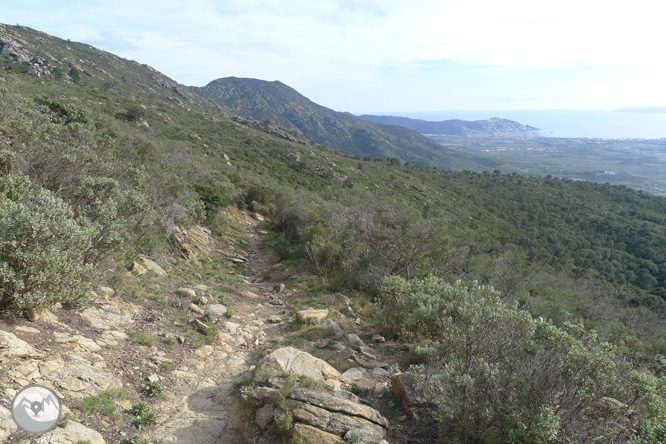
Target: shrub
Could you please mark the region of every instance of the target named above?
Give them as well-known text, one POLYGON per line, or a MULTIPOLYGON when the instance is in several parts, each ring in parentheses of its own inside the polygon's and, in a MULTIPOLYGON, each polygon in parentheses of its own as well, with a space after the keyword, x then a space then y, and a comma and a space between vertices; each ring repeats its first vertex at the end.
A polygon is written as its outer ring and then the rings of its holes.
POLYGON ((138 403, 133 405, 129 412, 134 418, 133 422, 136 427, 140 429, 149 426, 156 424, 157 417, 156 413, 150 408, 146 402, 142 401, 138 403))
POLYGON ((0 306, 24 313, 31 309, 49 307, 58 302, 78 307, 86 304, 89 273, 84 264, 84 252, 91 247, 95 231, 85 217, 75 218, 72 207, 49 191, 42 189, 33 192, 29 192, 30 180, 23 176, 5 176, 0 179, 0 306))
POLYGON ((418 381, 417 388, 436 402, 425 411, 438 427, 441 436, 447 436, 458 442, 498 442, 531 443, 590 442, 603 435, 605 442, 626 442, 630 436, 630 428, 622 426, 632 419, 631 409, 639 410, 644 419, 655 413, 655 405, 661 405, 660 381, 647 379, 616 356, 612 346, 599 340, 594 332, 572 323, 558 328, 550 322, 536 321, 526 312, 503 303, 493 287, 456 283, 452 285, 436 277, 408 281, 398 277, 385 279, 380 295, 382 307, 380 317, 386 329, 394 326, 400 337, 427 342, 434 350, 427 365, 412 368, 418 381))

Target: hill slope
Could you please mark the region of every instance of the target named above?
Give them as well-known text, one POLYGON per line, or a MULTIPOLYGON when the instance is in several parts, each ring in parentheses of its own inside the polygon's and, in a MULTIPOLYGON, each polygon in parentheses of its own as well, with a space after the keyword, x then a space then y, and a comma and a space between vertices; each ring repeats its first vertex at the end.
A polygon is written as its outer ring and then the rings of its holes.
POLYGON ((449 150, 413 131, 397 126, 380 124, 369 122, 347 113, 337 112, 317 104, 300 94, 292 88, 278 81, 271 82, 253 79, 229 77, 215 80, 203 87, 191 87, 190 89, 238 115, 251 117, 258 120, 271 120, 285 127, 299 131, 308 138, 318 143, 324 144, 348 153, 374 157, 395 157, 407 162, 444 166, 448 168, 478 170, 491 167, 481 163, 471 155, 466 155, 449 150))
MULTIPOLYGON (((34 308, 58 309, 58 319, 71 316, 77 332, 100 336, 100 329, 89 329, 72 309, 92 298, 91 287, 114 287, 118 300, 151 308, 133 336, 181 333, 185 341, 154 342, 158 349, 174 348, 192 354, 188 344, 207 339, 189 321, 194 317, 228 329, 230 324, 195 311, 202 298, 177 289, 207 283, 221 302, 242 292, 229 267, 245 268, 260 243, 246 244, 229 218, 240 208, 268 216, 259 232, 282 264, 261 270, 263 277, 286 283, 287 294, 303 293, 302 306, 326 308, 327 300, 345 300, 339 293, 349 294, 353 310, 340 306, 328 314, 348 319, 350 332, 359 324, 368 332, 381 329, 402 371, 417 362, 436 375, 444 369, 452 385, 435 387, 433 394, 449 388, 451 417, 432 411, 438 431, 452 432, 459 442, 531 442, 548 432, 548 442, 592 442, 608 424, 622 426, 608 442, 628 442, 634 434, 652 443, 651 430, 666 427, 656 413, 665 385, 658 378, 666 348, 666 200, 622 187, 518 175, 460 172, 355 157, 323 145, 297 143, 274 131, 238 124, 230 113, 194 95, 148 67, 28 29, 2 26, 0 38, 3 53, 0 92, 0 304, 4 319, 32 313, 34 308), (182 259, 196 253, 195 245, 183 243, 181 227, 205 224, 195 237, 221 239, 220 255, 184 266, 182 259), (156 281, 148 274, 138 284, 126 271, 143 254, 167 266, 172 282, 156 281), (490 429, 458 414, 471 405, 473 418, 504 415, 484 422, 490 429), (525 430, 522 424, 564 424, 562 430, 525 430), (629 372, 639 368, 651 372, 649 377, 629 372), (455 435, 468 432, 473 423, 475 438, 455 435), (632 428, 618 418, 631 414, 632 428), (475 283, 495 285, 501 294, 475 283), (476 365, 458 365, 460 356, 476 365), (107 73, 94 74, 95 65, 107 73)), ((295 335, 292 344, 304 344, 298 339, 316 339, 328 354, 330 333, 295 319, 287 307, 279 314, 295 335)), ((361 343, 352 337, 339 365, 369 365, 365 358, 373 353, 371 335, 361 343)), ((140 370, 121 358, 112 364, 126 373, 135 401, 153 366, 140 370)), ((10 355, 4 377, 20 370, 22 385, 39 372, 10 355)), ((201 355, 201 370, 219 360, 230 363, 237 355, 201 355)), ((278 302, 251 292, 245 296, 263 305, 278 302)), ((84 416, 78 402, 73 404, 75 419, 102 424, 84 416)), ((249 335, 238 347, 259 344, 249 335)), ((412 424, 414 434, 423 429, 424 422, 412 424)), ((210 334, 211 343, 230 339, 210 334)), ((126 415, 127 432, 136 430, 126 415)))

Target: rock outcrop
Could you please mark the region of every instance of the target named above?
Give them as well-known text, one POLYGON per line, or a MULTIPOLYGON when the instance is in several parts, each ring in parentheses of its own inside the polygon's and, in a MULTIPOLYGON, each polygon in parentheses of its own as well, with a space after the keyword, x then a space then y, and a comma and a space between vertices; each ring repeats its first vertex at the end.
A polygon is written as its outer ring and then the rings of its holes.
MULTIPOLYGON (((294 423, 292 432, 313 443, 322 444, 335 444, 349 442, 350 437, 355 436, 367 444, 379 444, 388 443, 385 439, 388 422, 378 411, 368 406, 361 404, 356 396, 348 392, 338 391, 334 393, 300 387, 295 387, 288 393, 288 404, 294 423)), ((265 428, 280 415, 280 409, 269 402, 278 395, 278 390, 258 386, 253 392, 252 397, 259 401, 261 408, 257 409, 255 421, 261 428, 265 428)))

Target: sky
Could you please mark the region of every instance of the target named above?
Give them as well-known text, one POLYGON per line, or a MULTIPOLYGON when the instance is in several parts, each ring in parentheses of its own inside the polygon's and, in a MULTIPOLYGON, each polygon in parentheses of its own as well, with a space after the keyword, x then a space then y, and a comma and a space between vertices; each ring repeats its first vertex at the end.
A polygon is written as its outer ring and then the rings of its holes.
POLYGON ((28 26, 62 38, 88 43, 117 55, 149 65, 184 85, 202 86, 215 79, 230 76, 282 81, 319 104, 339 111, 385 113, 461 110, 568 109, 613 109, 635 106, 666 106, 666 58, 661 47, 666 3, 655 0, 500 0, 112 0, 3 0, 0 4, 0 22, 28 26))

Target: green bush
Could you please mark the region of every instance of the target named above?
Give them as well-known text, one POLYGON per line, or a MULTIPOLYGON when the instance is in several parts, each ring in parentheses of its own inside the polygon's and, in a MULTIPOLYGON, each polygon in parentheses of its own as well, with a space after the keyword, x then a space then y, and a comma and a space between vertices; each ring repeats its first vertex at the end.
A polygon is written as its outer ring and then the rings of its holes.
MULTIPOLYGON (((616 356, 612 346, 599 340, 595 333, 579 325, 567 324, 560 328, 547 321, 535 320, 526 312, 503 303, 492 286, 449 284, 435 277, 408 281, 397 276, 385 280, 380 295, 381 307, 380 318, 386 328, 395 329, 402 338, 427 342, 435 351, 427 365, 412 368, 416 375, 418 389, 435 401, 425 412, 437 426, 440 436, 463 442, 561 443, 568 442, 597 442, 601 436, 604 442, 627 442, 632 430, 624 425, 637 418, 645 420, 658 413, 663 414, 663 381, 647 377, 616 356)), ((646 423, 646 433, 655 430, 646 423)))
POLYGON ((29 192, 30 180, 23 176, 5 176, 0 178, 0 306, 24 313, 31 309, 49 307, 58 302, 74 306, 85 305, 87 300, 89 272, 84 263, 84 252, 90 249, 95 230, 84 216, 75 218, 72 207, 49 191, 42 189, 33 192, 29 192))

